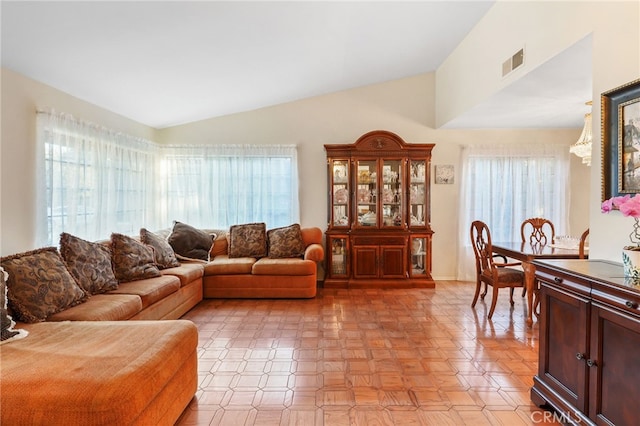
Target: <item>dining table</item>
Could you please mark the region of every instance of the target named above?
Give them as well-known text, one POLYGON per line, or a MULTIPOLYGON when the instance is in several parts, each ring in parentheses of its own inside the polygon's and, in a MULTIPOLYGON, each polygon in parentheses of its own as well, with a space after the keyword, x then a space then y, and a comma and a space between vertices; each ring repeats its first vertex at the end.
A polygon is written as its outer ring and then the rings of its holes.
MULTIPOLYGON (((535 285, 535 267, 532 260, 545 259, 580 259, 578 247, 567 247, 551 244, 540 244, 518 241, 516 242, 496 242, 492 243, 492 248, 493 252, 521 262, 524 274, 524 282, 527 298, 527 326, 531 327, 533 323, 533 308, 535 285)), ((585 250, 584 258, 588 258, 588 252, 585 250)))

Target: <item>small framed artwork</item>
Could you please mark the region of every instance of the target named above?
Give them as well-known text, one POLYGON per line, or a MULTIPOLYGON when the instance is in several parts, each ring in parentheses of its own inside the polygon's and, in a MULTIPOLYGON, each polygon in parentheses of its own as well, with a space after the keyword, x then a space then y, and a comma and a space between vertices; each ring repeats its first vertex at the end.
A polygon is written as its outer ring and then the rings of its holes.
POLYGON ((435 184, 454 184, 454 165, 435 165, 435 184))
POLYGON ((640 79, 639 79, 601 94, 602 134, 602 200, 617 196, 640 193, 640 79))

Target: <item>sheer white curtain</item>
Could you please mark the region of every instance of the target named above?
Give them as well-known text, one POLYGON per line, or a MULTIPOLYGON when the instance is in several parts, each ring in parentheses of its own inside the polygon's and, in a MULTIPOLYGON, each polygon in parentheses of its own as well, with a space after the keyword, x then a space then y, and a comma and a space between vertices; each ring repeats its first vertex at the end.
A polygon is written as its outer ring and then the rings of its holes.
POLYGON ((37 112, 38 147, 39 165, 37 208, 38 244, 57 244, 60 232, 66 231, 89 241, 108 237, 107 231, 129 234, 137 233, 142 226, 154 227, 158 225, 156 173, 158 156, 157 145, 149 141, 120 133, 98 125, 76 119, 70 115, 49 110, 37 112))
POLYGON ((459 209, 459 227, 458 280, 475 280, 475 268, 474 257, 469 234, 470 225, 473 220, 481 220, 489 226, 493 241, 520 241, 520 224, 526 219, 532 217, 545 217, 554 223, 556 234, 567 234, 570 193, 569 178, 569 154, 566 146, 537 144, 532 146, 468 146, 463 148, 461 162, 462 174, 459 209))
POLYGON ((162 179, 163 192, 167 197, 164 217, 166 221, 179 220, 199 227, 224 229, 234 224, 257 222, 265 222, 270 229, 299 222, 299 205, 297 159, 296 145, 216 145, 198 146, 172 145, 163 148, 162 179))

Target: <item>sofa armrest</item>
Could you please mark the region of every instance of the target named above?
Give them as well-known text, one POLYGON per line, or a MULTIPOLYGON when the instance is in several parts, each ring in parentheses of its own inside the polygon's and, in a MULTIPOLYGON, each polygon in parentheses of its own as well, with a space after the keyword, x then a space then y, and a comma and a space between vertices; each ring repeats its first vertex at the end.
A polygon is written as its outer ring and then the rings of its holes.
POLYGON ((322 244, 315 243, 307 246, 305 250, 304 259, 307 260, 311 260, 317 262, 324 260, 324 250, 322 244))

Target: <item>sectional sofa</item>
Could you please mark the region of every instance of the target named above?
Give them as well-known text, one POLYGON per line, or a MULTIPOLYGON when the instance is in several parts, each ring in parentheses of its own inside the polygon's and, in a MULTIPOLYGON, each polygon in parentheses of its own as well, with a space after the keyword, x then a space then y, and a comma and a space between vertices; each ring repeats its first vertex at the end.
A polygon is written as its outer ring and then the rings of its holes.
POLYGON ((197 391, 197 329, 192 322, 178 319, 205 297, 239 298, 310 298, 316 295, 317 265, 324 258, 320 228, 301 228, 297 225, 266 231, 263 224, 246 224, 226 230, 201 230, 176 222, 171 229, 153 232, 143 229, 137 237, 113 234, 109 241, 89 242, 67 234, 61 236, 60 249, 49 247, 2 258, 0 264, 9 273, 6 283, 9 314, 18 320, 7 328, 3 319, 3 339, 18 330, 21 334, 2 342, 0 349, 0 379, 2 384, 0 424, 112 424, 173 425, 197 391))

